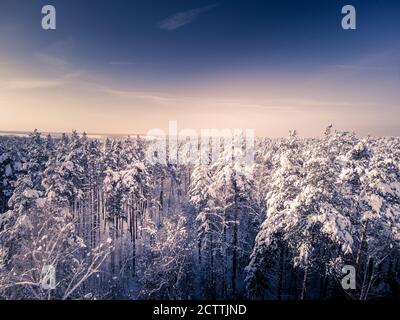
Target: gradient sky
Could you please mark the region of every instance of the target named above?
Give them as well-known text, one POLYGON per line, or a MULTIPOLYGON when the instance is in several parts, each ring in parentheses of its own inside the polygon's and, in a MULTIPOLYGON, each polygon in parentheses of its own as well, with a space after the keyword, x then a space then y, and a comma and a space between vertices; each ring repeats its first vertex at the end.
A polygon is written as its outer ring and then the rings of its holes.
POLYGON ((0 131, 29 131, 35 129, 55 132, 76 130, 94 133, 144 133, 153 128, 168 128, 168 120, 178 120, 178 128, 252 128, 260 136, 286 136, 289 129, 297 129, 302 136, 317 136, 331 123, 338 129, 353 130, 360 134, 387 135, 400 135, 400 0, 382 0, 342 1, 328 0, 231 0, 211 1, 189 0, 45 0, 0 0, 0 131), (46 4, 55 5, 57 12, 57 31, 41 30, 41 7, 46 4), (341 7, 350 3, 357 8, 357 30, 345 31, 341 28, 341 7))

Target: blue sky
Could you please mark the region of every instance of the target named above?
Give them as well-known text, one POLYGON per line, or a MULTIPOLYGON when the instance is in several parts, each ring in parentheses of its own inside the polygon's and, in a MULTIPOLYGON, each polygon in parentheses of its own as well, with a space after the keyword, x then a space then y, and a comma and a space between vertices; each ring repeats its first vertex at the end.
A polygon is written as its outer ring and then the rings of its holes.
POLYGON ((388 0, 339 1, 237 0, 213 1, 179 0, 159 1, 97 0, 42 1, 0 0, 0 104, 0 109, 9 117, 0 119, 0 130, 31 130, 35 127, 50 131, 68 131, 73 129, 102 132, 144 133, 154 127, 166 127, 169 120, 177 120, 183 127, 202 128, 217 127, 254 128, 259 135, 281 136, 294 127, 306 136, 316 135, 331 122, 340 129, 356 130, 362 134, 398 135, 400 63, 400 2, 388 0), (41 7, 46 4, 55 5, 57 12, 57 28, 54 32, 41 30, 41 7), (357 12, 357 30, 345 31, 341 28, 341 7, 346 4, 355 5, 357 12), (30 119, 20 119, 28 114, 30 119))

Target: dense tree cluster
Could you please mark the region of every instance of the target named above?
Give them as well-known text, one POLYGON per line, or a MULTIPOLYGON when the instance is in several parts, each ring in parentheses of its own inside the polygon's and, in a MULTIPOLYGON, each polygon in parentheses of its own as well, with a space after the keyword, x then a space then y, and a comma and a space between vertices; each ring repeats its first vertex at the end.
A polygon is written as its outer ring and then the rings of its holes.
POLYGON ((75 133, 59 136, 44 136, 35 131, 27 137, 0 136, 0 299, 215 299, 238 298, 263 299, 371 299, 385 297, 399 297, 400 243, 400 138, 360 138, 350 132, 338 132, 329 127, 320 139, 300 139, 295 132, 282 139, 256 139, 254 164, 242 161, 244 148, 234 145, 226 147, 218 159, 211 163, 185 164, 149 163, 145 155, 151 141, 143 137, 95 139, 75 133), (340 285, 343 265, 355 266, 357 289, 344 291, 340 285), (57 272, 55 289, 42 288, 43 266, 53 266, 57 272))

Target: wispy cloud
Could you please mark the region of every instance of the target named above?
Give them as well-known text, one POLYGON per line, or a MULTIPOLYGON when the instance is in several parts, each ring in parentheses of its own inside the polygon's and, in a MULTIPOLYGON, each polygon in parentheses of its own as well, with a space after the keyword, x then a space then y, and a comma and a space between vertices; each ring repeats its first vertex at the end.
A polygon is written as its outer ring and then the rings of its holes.
POLYGON ((74 69, 67 61, 48 55, 38 53, 35 55, 37 66, 40 66, 42 71, 40 75, 34 71, 27 70, 23 72, 13 72, 9 75, 5 77, 0 77, 0 90, 10 90, 14 91, 21 90, 35 90, 48 89, 56 87, 60 87, 77 83, 81 84, 85 80, 86 72, 83 70, 74 69))
POLYGON ((133 105, 139 102, 154 105, 159 105, 171 107, 192 107, 193 110, 200 109, 206 109, 210 110, 223 108, 224 110, 243 109, 253 109, 277 111, 310 110, 314 110, 318 109, 323 110, 334 109, 344 107, 360 107, 375 106, 372 104, 368 104, 337 100, 318 100, 299 98, 272 99, 260 100, 256 100, 244 98, 225 98, 207 97, 191 96, 175 95, 159 92, 150 92, 126 91, 115 89, 108 87, 100 87, 99 90, 104 93, 111 95, 119 99, 127 100, 133 105))
POLYGON ((341 64, 337 65, 330 65, 329 68, 337 69, 342 70, 361 71, 375 71, 384 70, 384 67, 378 66, 360 65, 348 65, 341 64))
POLYGON ((136 63, 135 62, 123 61, 112 61, 108 64, 116 66, 125 66, 136 65, 136 63))
POLYGON ((69 63, 66 60, 56 56, 57 55, 52 55, 45 53, 36 53, 34 56, 36 59, 38 63, 49 66, 53 68, 57 68, 58 70, 62 69, 63 70, 69 67, 69 63))
POLYGON ((57 80, 52 80, 32 79, 26 79, 22 80, 12 80, 7 82, 4 87, 7 89, 11 89, 15 90, 22 89, 39 89, 55 87, 60 86, 65 84, 65 81, 57 80))
POLYGON ((191 23, 195 21, 201 14, 209 11, 213 9, 218 5, 216 4, 198 8, 182 12, 177 13, 171 16, 170 16, 159 23, 159 27, 164 30, 171 31, 172 31, 191 23))

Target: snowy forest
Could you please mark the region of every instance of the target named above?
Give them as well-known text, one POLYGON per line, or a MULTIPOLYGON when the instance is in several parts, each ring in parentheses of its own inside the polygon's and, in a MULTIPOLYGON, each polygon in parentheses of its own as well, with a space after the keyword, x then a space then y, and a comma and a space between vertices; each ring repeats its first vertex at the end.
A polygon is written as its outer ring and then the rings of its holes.
POLYGON ((300 138, 294 130, 284 139, 255 138, 255 162, 248 169, 235 162, 235 148, 227 148, 213 164, 151 164, 144 156, 151 140, 141 136, 100 139, 75 132, 58 136, 44 135, 36 131, 24 137, 0 136, 0 299, 172 299, 248 299, 265 300, 342 299, 362 300, 400 297, 400 137, 358 137, 355 133, 336 131, 330 126, 317 138, 300 138), (341 285, 343 265, 355 266, 357 289, 345 291, 341 285), (55 289, 46 289, 40 284, 44 266, 55 267, 55 289))

